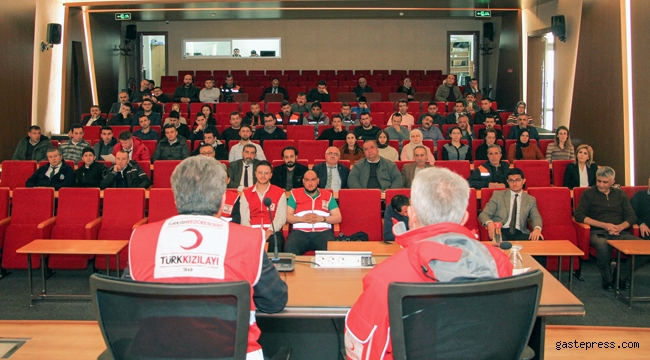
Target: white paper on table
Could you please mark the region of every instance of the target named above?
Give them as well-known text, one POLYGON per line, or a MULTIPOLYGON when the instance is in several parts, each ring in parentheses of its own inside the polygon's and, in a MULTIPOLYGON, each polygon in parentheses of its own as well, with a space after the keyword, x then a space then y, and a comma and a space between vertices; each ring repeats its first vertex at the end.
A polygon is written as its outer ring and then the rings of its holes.
POLYGON ((521 269, 513 269, 513 274, 511 275, 519 275, 527 272, 531 269, 529 268, 525 268, 521 269))

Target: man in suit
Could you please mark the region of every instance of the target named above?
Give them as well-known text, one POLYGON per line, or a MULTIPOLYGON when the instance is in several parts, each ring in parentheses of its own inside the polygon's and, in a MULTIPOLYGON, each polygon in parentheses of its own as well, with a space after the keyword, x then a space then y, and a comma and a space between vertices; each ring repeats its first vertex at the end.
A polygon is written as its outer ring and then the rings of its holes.
POLYGON ((265 99, 266 94, 282 94, 285 100, 289 101, 288 100, 289 98, 288 93, 285 88, 279 85, 280 83, 279 79, 275 76, 272 80, 272 86, 265 89, 262 94, 260 98, 260 101, 264 101, 265 99))
POLYGON ((465 111, 465 105, 463 100, 457 100, 454 107, 453 112, 449 113, 446 118, 446 124, 456 124, 460 121, 458 121, 459 117, 466 114, 465 111))
POLYGON ((298 188, 303 187, 302 179, 306 171, 309 170, 308 167, 297 162, 298 152, 296 148, 292 146, 283 148, 282 153, 284 164, 273 169, 273 175, 271 179, 271 184, 281 188, 286 191, 290 191, 294 188, 298 188))
POLYGON ((319 179, 318 187, 321 188, 330 189, 335 192, 337 192, 341 189, 347 188, 347 181, 349 174, 349 169, 339 163, 340 155, 340 150, 336 147, 332 147, 327 148, 325 155, 326 162, 315 165, 313 169, 316 173, 319 179))
POLYGON ((403 179, 396 165, 391 161, 380 157, 375 140, 367 140, 363 146, 365 158, 358 161, 352 169, 348 178, 348 185, 350 188, 365 189, 381 189, 382 191, 389 188, 396 189, 403 188, 403 179))
POLYGON ((70 187, 74 186, 75 180, 74 170, 63 161, 62 153, 59 148, 50 148, 47 152, 48 165, 39 167, 26 182, 25 187, 52 187, 56 190, 58 190, 62 187, 70 187))
POLYGON ((230 180, 228 184, 228 188, 237 188, 240 192, 256 183, 256 179, 254 175, 254 172, 259 162, 256 157, 257 148, 251 143, 244 145, 241 159, 231 162, 230 162, 227 170, 227 174, 230 180))
POLYGON ((90 115, 85 116, 81 121, 80 125, 85 126, 102 126, 106 125, 106 119, 101 116, 101 111, 99 105, 93 105, 90 109, 90 115))
POLYGON ((421 170, 427 168, 431 166, 427 161, 427 153, 426 148, 422 145, 418 145, 413 149, 414 162, 410 163, 404 165, 401 172, 403 180, 404 187, 410 188, 416 174, 421 170))
POLYGON ((130 110, 132 113, 134 109, 132 105, 130 104, 129 99, 129 94, 125 91, 121 91, 118 96, 118 102, 112 104, 111 108, 109 112, 109 113, 114 114, 118 114, 120 113, 122 109, 122 105, 123 105, 127 104, 130 110))

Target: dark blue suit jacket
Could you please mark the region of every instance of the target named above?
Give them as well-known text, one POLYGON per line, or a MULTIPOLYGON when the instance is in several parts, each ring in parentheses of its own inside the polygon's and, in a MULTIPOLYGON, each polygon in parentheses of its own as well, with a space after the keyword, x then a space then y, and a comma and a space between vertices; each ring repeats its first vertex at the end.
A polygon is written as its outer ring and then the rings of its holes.
POLYGON ((26 182, 26 187, 52 187, 56 190, 58 190, 62 187, 72 187, 75 183, 74 169, 62 161, 60 169, 54 177, 50 178, 46 176, 47 173, 50 169, 50 165, 43 166, 37 169, 31 177, 26 182))
MULTIPOLYGON (((327 163, 321 163, 314 166, 313 169, 316 172, 319 179, 319 183, 318 188, 325 188, 327 181, 327 163)), ((348 188, 347 181, 349 174, 349 169, 344 166, 340 164, 337 164, 337 168, 341 179, 341 188, 345 189, 348 188)))

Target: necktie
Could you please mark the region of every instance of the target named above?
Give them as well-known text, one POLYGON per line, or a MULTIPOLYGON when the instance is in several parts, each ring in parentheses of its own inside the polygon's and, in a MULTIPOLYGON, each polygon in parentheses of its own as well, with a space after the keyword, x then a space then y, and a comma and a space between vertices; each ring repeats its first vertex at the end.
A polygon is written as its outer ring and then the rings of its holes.
POLYGON ((123 176, 121 172, 119 172, 116 177, 116 187, 119 188, 125 188, 125 181, 123 176))
POLYGON ((248 180, 249 175, 248 171, 249 165, 247 165, 245 166, 244 175, 244 187, 249 187, 249 178, 248 180))
POLYGON ((330 189, 332 184, 332 167, 329 167, 328 165, 328 172, 326 186, 325 188, 330 189))
POLYGON ((514 234, 515 232, 517 222, 517 216, 518 206, 517 204, 518 194, 515 194, 514 202, 513 204, 511 216, 509 231, 510 231, 510 234, 514 234))
POLYGON ((277 94, 277 88, 275 87, 273 87, 273 91, 272 92, 273 94, 277 94))
POLYGON ((57 171, 58 166, 53 166, 51 167, 50 178, 52 178, 56 173, 56 169, 57 171))

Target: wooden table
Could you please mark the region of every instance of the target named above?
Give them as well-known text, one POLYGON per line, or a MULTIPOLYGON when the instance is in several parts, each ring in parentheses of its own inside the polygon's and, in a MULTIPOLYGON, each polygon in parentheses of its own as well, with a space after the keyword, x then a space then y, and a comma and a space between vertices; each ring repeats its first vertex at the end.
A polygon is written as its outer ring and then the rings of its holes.
POLYGON ((116 261, 117 277, 119 277, 119 252, 129 244, 129 240, 66 240, 44 239, 37 239, 22 247, 15 251, 19 254, 26 254, 28 263, 28 285, 30 289, 30 306, 33 306, 33 300, 40 300, 48 297, 67 298, 85 298, 90 299, 90 295, 47 295, 46 290, 46 272, 45 255, 106 255, 107 275, 110 275, 109 256, 112 255, 116 256, 116 261), (34 295, 32 283, 32 273, 31 254, 40 254, 41 260, 42 290, 39 294, 34 295))
POLYGON ((635 273, 634 269, 635 267, 635 257, 638 255, 650 255, 650 241, 644 240, 608 240, 607 243, 617 250, 617 264, 616 287, 616 297, 628 303, 630 309, 634 301, 646 302, 650 301, 650 297, 634 297, 635 273), (630 262, 630 281, 629 294, 626 298, 619 289, 621 252, 622 253, 631 257, 630 262))
POLYGON ((394 241, 390 242, 380 241, 360 241, 356 242, 352 241, 329 241, 327 247, 327 251, 370 251, 373 256, 389 256, 395 253, 401 249, 400 245, 394 241))
POLYGON ((518 245, 522 246, 521 253, 533 256, 558 256, 558 280, 561 284, 562 268, 562 256, 570 256, 569 285, 569 291, 572 291, 573 277, 571 274, 573 270, 574 260, 574 256, 583 256, 584 252, 568 240, 546 240, 542 241, 509 241, 514 245, 518 245))

